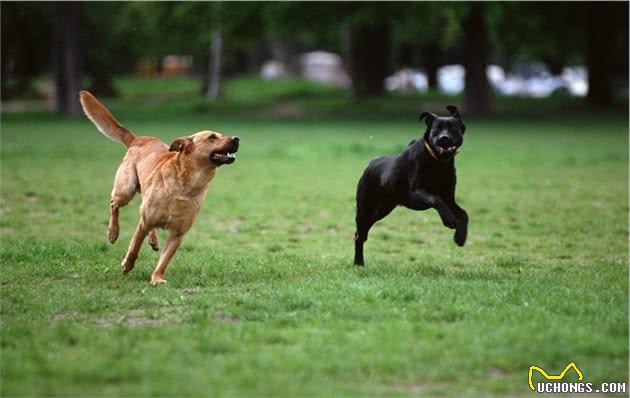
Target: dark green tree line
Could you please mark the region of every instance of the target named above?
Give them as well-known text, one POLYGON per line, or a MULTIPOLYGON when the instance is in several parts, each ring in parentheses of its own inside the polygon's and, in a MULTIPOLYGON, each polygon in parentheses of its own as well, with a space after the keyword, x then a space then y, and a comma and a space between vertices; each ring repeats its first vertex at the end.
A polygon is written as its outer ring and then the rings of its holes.
POLYGON ((341 53, 352 81, 351 92, 356 99, 384 94, 383 79, 401 66, 420 67, 426 71, 431 89, 436 87, 438 68, 446 63, 462 63, 466 69, 465 102, 470 114, 485 115, 492 111, 492 95, 485 71, 488 63, 498 63, 508 68, 516 63, 541 60, 557 75, 565 65, 585 64, 589 71, 589 91, 586 101, 593 106, 607 106, 613 101, 613 76, 626 74, 628 65, 628 3, 587 2, 583 3, 501 2, 399 3, 357 2, 231 2, 217 3, 195 2, 136 2, 30 3, 2 2, 2 99, 28 92, 33 77, 47 73, 54 75, 57 110, 76 113, 76 104, 69 99, 77 88, 87 81, 91 90, 102 95, 114 95, 113 75, 133 72, 137 60, 143 57, 159 58, 171 54, 188 54, 194 57, 194 71, 199 77, 201 93, 211 97, 219 96, 221 79, 231 74, 255 72, 262 61, 274 55, 290 63, 291 55, 301 51, 324 49, 341 53))

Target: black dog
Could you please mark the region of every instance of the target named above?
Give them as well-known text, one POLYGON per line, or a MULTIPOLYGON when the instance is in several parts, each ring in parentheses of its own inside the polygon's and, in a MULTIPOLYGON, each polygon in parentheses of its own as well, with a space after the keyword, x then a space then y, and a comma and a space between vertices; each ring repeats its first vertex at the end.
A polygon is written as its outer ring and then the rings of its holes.
POLYGON ((454 240, 457 245, 463 246, 467 236, 468 215, 455 201, 456 171, 454 165, 454 157, 462 144, 465 126, 455 106, 446 106, 451 115, 447 117, 439 117, 432 113, 422 112, 419 121, 425 119, 427 128, 421 139, 411 141, 405 150, 400 155, 379 157, 371 161, 358 182, 356 202, 355 265, 364 265, 363 246, 368 236, 368 232, 374 223, 388 215, 398 204, 414 210, 436 209, 446 227, 455 229, 454 240))

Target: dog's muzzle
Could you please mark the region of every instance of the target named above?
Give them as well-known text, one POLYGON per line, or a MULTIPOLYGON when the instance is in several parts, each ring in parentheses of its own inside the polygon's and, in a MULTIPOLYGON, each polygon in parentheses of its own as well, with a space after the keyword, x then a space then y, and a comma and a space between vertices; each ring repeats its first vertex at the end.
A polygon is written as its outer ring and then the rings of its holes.
POLYGON ((224 149, 212 152, 209 157, 212 162, 220 166, 233 163, 236 159, 235 153, 238 151, 240 140, 239 136, 233 136, 230 144, 224 149))
POLYGON ((434 149, 426 140, 424 145, 430 156, 436 160, 441 161, 446 161, 452 159, 458 152, 458 146, 452 145, 445 148, 440 146, 434 149))
POLYGON ((452 139, 447 135, 440 135, 437 140, 437 150, 440 155, 446 157, 450 157, 456 154, 458 147, 454 143, 452 139))

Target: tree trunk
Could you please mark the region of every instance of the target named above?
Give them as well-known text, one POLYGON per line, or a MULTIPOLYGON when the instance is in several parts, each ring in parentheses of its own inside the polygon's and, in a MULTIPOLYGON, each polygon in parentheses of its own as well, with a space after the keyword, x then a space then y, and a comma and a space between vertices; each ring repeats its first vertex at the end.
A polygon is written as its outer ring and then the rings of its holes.
POLYGON ((406 44, 400 46, 397 51, 396 64, 396 70, 403 68, 411 68, 418 65, 414 65, 414 48, 410 45, 406 44))
POLYGON ((81 109, 79 98, 79 92, 81 88, 81 79, 79 35, 80 4, 73 2, 56 2, 51 4, 53 9, 53 31, 54 37, 53 41, 55 86, 54 106, 57 111, 66 113, 70 115, 81 115, 81 109))
POLYGON ((437 73, 441 63, 440 57, 441 51, 438 45, 434 43, 430 43, 423 47, 422 55, 427 76, 428 86, 429 90, 437 90, 438 86, 437 73))
POLYGON ((549 69, 550 73, 555 76, 560 75, 561 75, 564 67, 563 60, 567 58, 566 56, 560 56, 562 57, 554 58, 543 58, 543 61, 549 69))
POLYGON ((52 48, 53 56, 53 70, 54 80, 53 101, 54 109, 58 112, 65 112, 65 104, 66 90, 64 68, 64 60, 62 24, 58 19, 62 18, 58 9, 61 3, 52 3, 53 19, 53 44, 52 48))
POLYGON ((465 86, 464 93, 467 112, 472 116, 488 116, 492 111, 491 96, 490 87, 486 72, 489 55, 489 44, 485 16, 485 4, 481 2, 474 2, 470 4, 470 10, 463 22, 463 50, 465 73, 465 86))
POLYGON ((212 100, 214 100, 218 98, 220 91, 223 44, 223 36, 221 10, 221 2, 216 2, 212 4, 213 8, 212 24, 211 41, 209 51, 208 69, 207 69, 203 84, 207 85, 205 93, 206 97, 212 100))
POLYGON ((212 41, 210 49, 210 56, 209 79, 208 89, 206 95, 210 99, 214 100, 218 97, 220 89, 221 60, 223 43, 223 36, 221 26, 219 25, 212 30, 212 41))
POLYGON ((203 53, 199 54, 198 56, 194 56, 194 60, 199 59, 201 60, 197 63, 193 63, 193 70, 195 74, 201 78, 200 95, 206 96, 208 91, 210 74, 209 71, 210 65, 210 61, 209 50, 207 54, 204 50, 203 53))
POLYGON ((596 107, 603 107, 610 106, 613 101, 611 77, 613 73, 613 55, 611 51, 613 47, 609 45, 610 35, 614 32, 611 28, 612 24, 609 20, 615 18, 609 14, 610 4, 606 3, 589 3, 587 7, 588 13, 587 23, 586 54, 586 60, 588 72, 588 92, 586 100, 589 105, 596 107))
POLYGON ((41 54, 41 49, 50 47, 48 27, 44 25, 37 27, 40 29, 33 29, 33 24, 43 24, 40 18, 45 18, 42 11, 50 8, 46 4, 42 7, 41 3, 19 3, 6 1, 1 3, 2 30, 1 39, 2 84, 1 96, 4 100, 15 95, 22 95, 30 89, 33 77, 42 71, 47 56, 41 54), (10 84, 9 76, 13 78, 13 84, 10 84))
POLYGON ((385 23, 381 23, 373 26, 355 26, 350 28, 349 53, 350 57, 349 62, 349 68, 352 81, 352 93, 355 98, 362 98, 370 96, 378 96, 384 94, 384 80, 387 76, 390 53, 390 42, 391 30, 389 25, 385 23))

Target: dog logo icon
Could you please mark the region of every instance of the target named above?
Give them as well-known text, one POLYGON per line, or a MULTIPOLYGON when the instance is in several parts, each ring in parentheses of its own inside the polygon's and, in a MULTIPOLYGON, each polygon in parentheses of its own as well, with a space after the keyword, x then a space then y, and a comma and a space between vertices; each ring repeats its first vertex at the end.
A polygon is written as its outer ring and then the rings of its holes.
POLYGON ((530 366, 528 376, 529 385, 532 390, 536 390, 533 383, 532 380, 533 371, 535 370, 539 372, 542 376, 548 380, 562 380, 566 374, 570 369, 574 369, 577 375, 579 381, 583 380, 583 374, 574 362, 570 362, 559 375, 549 375, 546 371, 539 367, 534 365, 530 366))

